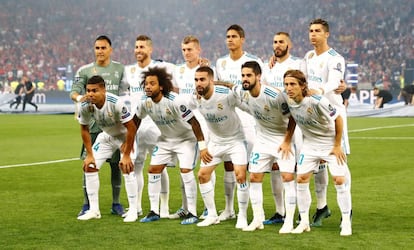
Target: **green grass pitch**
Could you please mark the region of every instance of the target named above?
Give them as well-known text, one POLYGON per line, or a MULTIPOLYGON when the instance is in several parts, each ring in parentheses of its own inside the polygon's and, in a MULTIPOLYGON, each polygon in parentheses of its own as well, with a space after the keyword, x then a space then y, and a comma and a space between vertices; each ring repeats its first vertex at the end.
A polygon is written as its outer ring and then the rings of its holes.
MULTIPOLYGON (((301 235, 279 235, 278 231, 281 226, 265 226, 265 229, 253 232, 243 232, 234 228, 235 220, 226 222, 206 228, 199 228, 195 225, 180 226, 179 220, 164 219, 151 223, 123 223, 121 218, 110 214, 111 194, 109 172, 109 165, 105 165, 101 171, 100 205, 102 216, 101 220, 79 221, 75 218, 81 206, 83 196, 81 188, 82 180, 81 161, 73 158, 78 158, 81 142, 79 125, 72 115, 35 115, 1 114, 0 119, 0 249, 7 249, 414 249, 413 183, 414 163, 414 118, 349 118, 349 133, 352 152, 348 159, 352 174, 353 222, 353 235, 349 237, 339 237, 340 214, 336 201, 335 191, 331 180, 328 191, 328 203, 332 211, 332 216, 324 221, 323 226, 301 235), (59 162, 63 159, 74 159, 59 162)), ((170 196, 170 213, 174 212, 181 204, 178 169, 169 169, 171 189, 170 196)), ((264 181, 264 206, 267 217, 275 212, 268 174, 264 181)), ((223 170, 220 166, 217 171, 216 200, 217 210, 224 209, 223 180, 223 170)), ((146 182, 143 199, 144 213, 148 213, 149 205, 146 182)), ((204 204, 198 192, 198 212, 201 213, 204 204)), ((124 188, 121 195, 123 205, 127 204, 124 188)), ((313 202, 310 213, 313 214, 315 207, 313 202)), ((253 215, 249 206, 249 221, 253 215)))

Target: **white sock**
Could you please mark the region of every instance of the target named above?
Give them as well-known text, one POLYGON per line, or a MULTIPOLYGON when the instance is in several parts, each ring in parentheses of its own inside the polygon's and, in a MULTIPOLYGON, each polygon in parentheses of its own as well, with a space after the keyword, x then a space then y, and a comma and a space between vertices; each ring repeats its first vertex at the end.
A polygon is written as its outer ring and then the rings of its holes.
POLYGON ((254 217, 253 220, 259 220, 264 221, 263 199, 262 182, 252 182, 250 183, 249 194, 251 203, 254 217))
POLYGON ((249 184, 248 182, 244 182, 246 183, 237 184, 237 190, 238 206, 239 210, 238 212, 238 216, 243 216, 247 218, 247 211, 249 199, 249 184))
MULTIPOLYGON (((323 171, 320 171, 316 174, 314 176, 315 191, 317 200, 317 208, 320 209, 324 208, 327 204, 327 188, 329 180, 328 171, 326 166, 323 171)), ((322 164, 326 164, 328 163, 324 163, 322 164)))
POLYGON ((204 204, 208 211, 208 216, 215 217, 217 217, 217 213, 215 204, 214 195, 215 197, 214 188, 210 180, 209 182, 203 184, 199 184, 200 192, 204 202, 204 204))
POLYGON ((144 167, 142 163, 135 163, 135 173, 137 185, 137 211, 142 211, 142 197, 143 191, 145 184, 144 185, 143 167, 144 167))
POLYGON ((181 173, 181 177, 184 183, 185 189, 186 198, 188 205, 188 211, 195 216, 197 216, 197 185, 195 177, 193 171, 186 173, 181 173))
POLYGON ((294 217, 296 206, 296 184, 294 180, 291 180, 293 181, 283 183, 285 196, 285 204, 286 212, 284 221, 285 225, 287 222, 293 226, 294 217))
POLYGON ((342 185, 335 185, 335 186, 337 193, 337 199, 338 205, 341 211, 343 220, 344 218, 346 219, 350 218, 351 204, 351 199, 349 190, 345 184, 340 184, 342 185))
POLYGON ((283 216, 285 215, 285 209, 283 195, 283 182, 279 170, 272 170, 271 173, 271 187, 273 196, 275 203, 276 212, 283 216))
MULTIPOLYGON (((346 168, 345 177, 345 184, 347 189, 351 194, 351 173, 349 167, 346 168)), ((351 211, 352 209, 352 201, 351 203, 351 211)))
POLYGON ((309 211, 311 203, 311 195, 309 187, 309 183, 297 183, 297 200, 298 208, 301 218, 301 223, 309 224, 309 211))
POLYGON ((161 173, 161 181, 160 200, 160 210, 161 212, 169 214, 169 177, 167 169, 167 167, 165 167, 163 171, 161 173))
POLYGON ((90 209, 88 210, 95 211, 99 211, 99 189, 100 185, 99 176, 99 172, 87 172, 89 173, 85 173, 85 181, 87 194, 89 201, 90 209))
POLYGON ((137 210, 137 192, 138 194, 137 182, 135 172, 132 172, 128 174, 123 174, 125 182, 125 187, 128 199, 129 205, 129 211, 134 211, 136 214, 137 210))
POLYGON ((150 203, 150 210, 158 214, 159 214, 159 203, 161 188, 161 174, 153 174, 149 173, 148 176, 148 192, 150 203))
POLYGON ((182 197, 182 203, 181 207, 185 210, 188 211, 188 204, 186 194, 184 183, 182 176, 180 174, 180 185, 182 197))
POLYGON ((234 171, 225 171, 224 174, 224 179, 225 199, 225 210, 230 211, 234 211, 234 192, 236 184, 236 179, 234 171))

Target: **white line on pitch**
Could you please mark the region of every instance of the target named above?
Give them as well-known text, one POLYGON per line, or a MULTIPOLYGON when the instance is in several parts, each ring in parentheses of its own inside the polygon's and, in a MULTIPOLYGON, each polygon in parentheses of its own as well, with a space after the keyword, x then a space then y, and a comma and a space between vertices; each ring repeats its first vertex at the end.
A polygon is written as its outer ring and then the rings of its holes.
POLYGON ((403 125, 396 125, 388 126, 376 127, 361 129, 352 130, 348 130, 349 133, 356 132, 368 131, 373 130, 386 129, 390 128, 394 128, 409 127, 414 126, 414 124, 405 124, 403 125))
POLYGON ((360 139, 377 140, 414 140, 414 137, 348 137, 351 139, 360 139))
POLYGON ((6 168, 21 167, 27 166, 42 165, 50 164, 54 163, 65 162, 70 161, 79 160, 79 158, 69 158, 71 159, 66 159, 50 161, 39 162, 29 163, 20 164, 10 165, 0 166, 0 169, 6 168))

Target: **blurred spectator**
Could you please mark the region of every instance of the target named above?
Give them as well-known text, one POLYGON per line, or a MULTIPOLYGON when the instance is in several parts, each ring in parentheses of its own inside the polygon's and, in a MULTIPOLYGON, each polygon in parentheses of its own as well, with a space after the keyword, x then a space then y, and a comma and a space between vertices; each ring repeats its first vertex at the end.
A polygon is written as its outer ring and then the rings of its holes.
POLYGON ((307 31, 308 24, 313 18, 321 17, 329 21, 333 31, 330 38, 330 45, 345 57, 346 61, 360 64, 357 72, 369 82, 374 83, 378 78, 393 83, 396 72, 402 72, 402 68, 409 59, 414 59, 414 8, 411 0, 397 0, 349 1, 317 0, 313 1, 297 0, 280 0, 276 3, 272 0, 253 1, 247 0, 232 1, 210 0, 134 0, 119 0, 115 2, 110 0, 97 0, 83 1, 79 0, 61 1, 39 0, 35 1, 2 1, 0 12, 0 80, 10 82, 17 79, 18 75, 27 74, 33 79, 44 82, 47 90, 60 79, 72 78, 66 69, 69 64, 74 71, 86 63, 94 55, 90 43, 99 34, 108 34, 114 42, 114 59, 126 65, 135 61, 130 52, 134 45, 130 42, 135 34, 146 33, 160 43, 154 45, 154 57, 175 63, 181 61, 180 39, 190 34, 196 35, 205 46, 202 56, 213 61, 226 52, 222 28, 238 22, 247 33, 245 50, 264 59, 268 57, 268 44, 276 30, 283 30, 290 33, 295 45, 291 52, 301 58, 309 49, 307 31))
POLYGON ((390 102, 392 99, 393 98, 391 93, 389 90, 381 89, 378 87, 374 87, 374 96, 376 97, 374 107, 374 109, 378 109, 383 108, 384 104, 390 102))

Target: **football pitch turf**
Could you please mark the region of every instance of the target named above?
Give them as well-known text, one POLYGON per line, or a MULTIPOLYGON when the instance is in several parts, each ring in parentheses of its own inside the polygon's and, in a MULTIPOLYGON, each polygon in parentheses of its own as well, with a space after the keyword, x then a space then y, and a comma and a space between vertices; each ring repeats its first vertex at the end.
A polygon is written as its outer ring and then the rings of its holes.
MULTIPOLYGON (((414 249, 413 183, 414 163, 414 118, 348 118, 351 153, 348 160, 352 175, 353 221, 353 235, 349 237, 339 237, 340 212, 336 202, 336 192, 331 180, 328 189, 328 203, 333 215, 323 221, 323 226, 299 235, 278 235, 279 225, 265 225, 264 230, 245 232, 235 229, 235 219, 205 228, 199 228, 195 225, 180 225, 180 220, 163 219, 150 223, 124 223, 121 218, 110 214, 111 196, 109 164, 104 165, 101 171, 100 205, 102 216, 101 220, 79 221, 75 218, 83 201, 81 162, 78 158, 81 143, 80 128, 73 115, 0 114, 0 146, 0 249, 7 249, 276 249, 414 249)), ((170 179, 170 214, 181 206, 181 196, 178 169, 169 169, 170 179)), ((275 210, 267 174, 263 184, 265 217, 272 216, 275 210)), ((224 209, 223 178, 223 167, 217 168, 216 205, 218 210, 224 209)), ((144 215, 150 210, 146 182, 143 200, 144 215)), ((203 202, 198 191, 198 214, 203 210, 203 202)), ((121 197, 123 205, 127 205, 125 191, 123 186, 121 197)), ((315 209, 315 198, 312 190, 311 216, 315 209)), ((252 217, 251 207, 249 203, 249 222, 252 217)))

